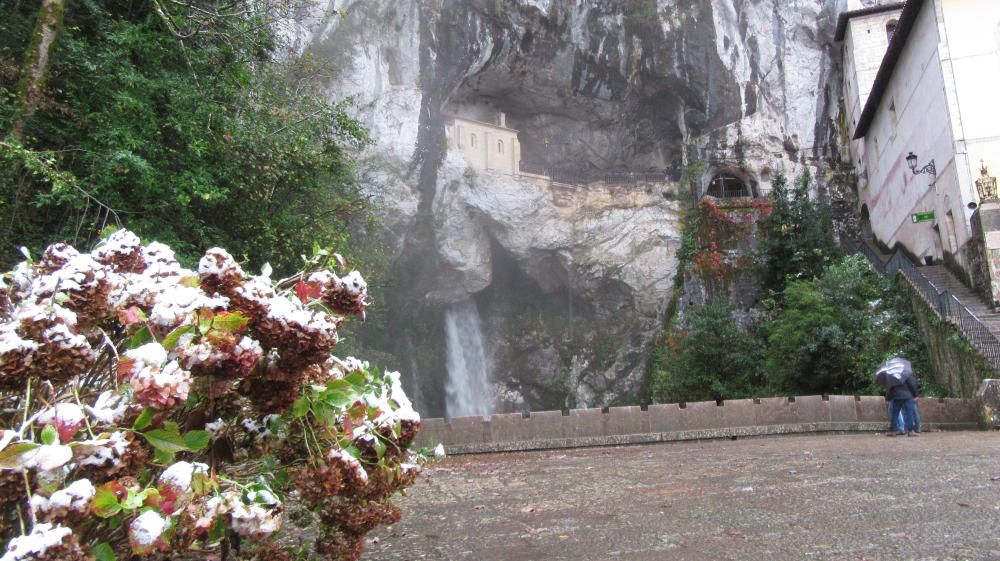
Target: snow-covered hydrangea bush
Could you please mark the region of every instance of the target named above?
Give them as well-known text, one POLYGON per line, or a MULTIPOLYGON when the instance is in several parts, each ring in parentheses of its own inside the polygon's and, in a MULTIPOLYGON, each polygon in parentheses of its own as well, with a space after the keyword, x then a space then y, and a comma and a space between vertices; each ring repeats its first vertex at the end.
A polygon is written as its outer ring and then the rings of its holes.
POLYGON ((340 277, 315 259, 307 270, 282 282, 246 274, 229 253, 216 247, 205 254, 196 271, 183 268, 164 244, 142 245, 136 235, 120 229, 87 254, 64 244, 53 245, 36 261, 24 261, 0 281, 0 531, 5 549, 0 561, 70 561, 151 558, 262 560, 343 560, 359 558, 365 535, 377 525, 398 521, 400 514, 390 497, 413 482, 426 458, 410 449, 421 421, 401 388, 398 373, 381 373, 356 359, 339 359, 332 354, 342 324, 348 316, 363 316, 368 300, 366 283, 356 271, 340 277))

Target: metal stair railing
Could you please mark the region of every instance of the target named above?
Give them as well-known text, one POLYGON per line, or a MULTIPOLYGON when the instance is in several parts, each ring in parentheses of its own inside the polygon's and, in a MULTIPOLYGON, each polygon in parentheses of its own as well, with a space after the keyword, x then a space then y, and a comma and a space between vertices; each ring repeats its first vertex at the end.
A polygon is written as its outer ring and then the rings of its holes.
POLYGON ((951 292, 939 290, 902 251, 897 250, 889 260, 884 262, 876 251, 866 242, 841 238, 840 245, 849 254, 864 254, 874 269, 890 278, 901 273, 909 283, 927 302, 940 318, 955 325, 977 351, 996 369, 1000 369, 1000 340, 984 325, 982 321, 951 292))

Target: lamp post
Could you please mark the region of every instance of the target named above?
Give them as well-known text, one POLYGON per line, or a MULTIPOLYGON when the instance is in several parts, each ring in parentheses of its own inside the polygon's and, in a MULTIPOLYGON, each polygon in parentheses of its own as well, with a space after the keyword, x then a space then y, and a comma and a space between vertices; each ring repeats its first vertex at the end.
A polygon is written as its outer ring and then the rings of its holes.
POLYGON ((924 174, 926 173, 931 175, 936 179, 937 174, 935 162, 933 159, 926 165, 918 170, 917 168, 918 158, 913 152, 909 152, 908 156, 906 157, 906 161, 911 171, 914 175, 924 174))
POLYGON ((981 177, 975 181, 975 183, 979 196, 981 202, 994 201, 998 199, 997 178, 989 175, 988 170, 984 162, 981 161, 981 177))

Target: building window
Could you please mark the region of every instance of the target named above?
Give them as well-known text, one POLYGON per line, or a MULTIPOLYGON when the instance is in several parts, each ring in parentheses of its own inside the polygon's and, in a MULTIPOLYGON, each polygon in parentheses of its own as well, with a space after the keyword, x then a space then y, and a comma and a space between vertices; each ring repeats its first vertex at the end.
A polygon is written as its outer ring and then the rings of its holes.
POLYGON ((475 134, 471 134, 470 137, 470 146, 474 148, 477 146, 477 137, 475 134))
POLYGON ((497 150, 499 154, 503 154, 504 152, 504 144, 502 140, 498 140, 497 143, 497 150))
POLYGON ((898 26, 898 20, 891 20, 886 24, 885 28, 887 39, 890 43, 894 35, 898 26))

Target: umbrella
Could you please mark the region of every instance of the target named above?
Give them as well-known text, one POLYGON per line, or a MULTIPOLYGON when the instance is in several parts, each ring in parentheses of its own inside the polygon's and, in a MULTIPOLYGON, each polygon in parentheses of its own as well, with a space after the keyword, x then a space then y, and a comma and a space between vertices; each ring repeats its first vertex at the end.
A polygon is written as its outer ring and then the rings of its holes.
POLYGON ((875 376, 876 382, 883 387, 888 389, 901 384, 908 378, 913 375, 913 371, 911 362, 903 358, 895 357, 884 362, 877 370, 875 376))

